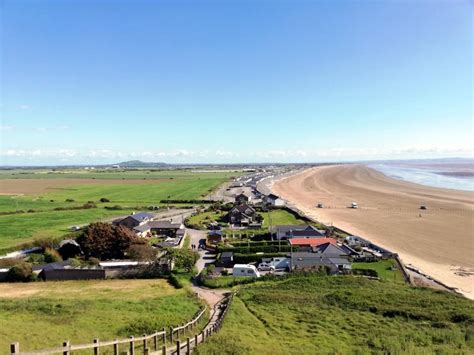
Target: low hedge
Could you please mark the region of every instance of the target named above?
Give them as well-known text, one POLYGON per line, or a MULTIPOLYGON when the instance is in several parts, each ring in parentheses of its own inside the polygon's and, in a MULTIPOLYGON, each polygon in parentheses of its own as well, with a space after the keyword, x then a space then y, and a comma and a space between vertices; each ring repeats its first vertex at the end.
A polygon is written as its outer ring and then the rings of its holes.
POLYGON ((218 247, 217 250, 219 253, 226 252, 241 253, 239 254, 250 253, 254 253, 261 252, 266 253, 291 252, 291 246, 287 244, 282 246, 274 245, 253 246, 247 247, 249 246, 233 247, 218 247))
POLYGON ((246 264, 255 262, 259 262, 263 259, 261 258, 283 257, 287 256, 287 253, 275 253, 253 254, 243 254, 237 253, 233 255, 234 261, 235 263, 240 264, 246 264))

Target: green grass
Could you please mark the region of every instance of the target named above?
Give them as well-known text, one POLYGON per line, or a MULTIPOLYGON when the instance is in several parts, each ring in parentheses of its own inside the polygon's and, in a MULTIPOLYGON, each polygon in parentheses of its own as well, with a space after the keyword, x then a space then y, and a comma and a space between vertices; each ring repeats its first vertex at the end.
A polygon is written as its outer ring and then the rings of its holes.
POLYGON ((391 281, 399 283, 403 283, 405 282, 402 274, 397 265, 396 261, 393 259, 389 259, 385 260, 381 260, 376 262, 355 262, 351 265, 353 269, 371 269, 377 271, 379 277, 384 280, 391 281))
POLYGON ((201 229, 207 229, 208 225, 214 222, 218 222, 226 213, 227 212, 217 211, 208 211, 210 212, 206 212, 200 213, 190 217, 188 221, 188 224, 198 228, 201 229))
POLYGON ((198 300, 185 289, 175 289, 164 280, 104 280, 96 281, 41 282, 22 284, 0 284, 0 353, 7 353, 11 342, 19 341, 22 351, 36 350, 60 346, 64 340, 68 340, 73 344, 91 343, 94 338, 102 340, 112 340, 116 338, 125 338, 131 335, 140 336, 145 333, 151 334, 155 329, 160 330, 164 327, 175 326, 191 319, 202 306, 198 300))
POLYGON ((69 227, 76 225, 83 225, 94 221, 129 214, 130 210, 112 211, 96 208, 98 209, 91 209, 68 211, 52 211, 48 212, 19 214, 0 216, 0 251, 8 250, 22 244, 31 242, 36 239, 45 238, 58 237, 70 232, 69 227))
POLYGON ((335 353, 339 354, 354 353, 364 354, 369 353, 422 354, 435 353, 474 353, 474 303, 459 296, 438 291, 410 287, 392 282, 376 281, 348 276, 342 277, 298 276, 283 281, 275 282, 263 282, 242 286, 230 309, 222 329, 205 344, 198 348, 198 354, 320 354, 335 353))
MULTIPOLYGON (((91 173, 84 171, 74 171, 63 173, 30 172, 12 176, 30 179, 41 177, 52 179, 54 188, 54 178, 62 177, 87 178, 116 178, 118 183, 98 185, 81 185, 56 188, 45 194, 25 196, 0 196, 0 212, 35 209, 41 211, 27 214, 17 214, 0 216, 0 251, 20 245, 37 237, 53 237, 66 233, 69 226, 84 224, 103 218, 124 215, 130 212, 128 207, 159 205, 161 200, 167 199, 180 200, 190 200, 203 199, 207 194, 236 173, 223 172, 201 173, 189 171, 173 170, 156 172, 144 171, 138 171, 91 173), (54 211, 53 208, 80 206, 89 201, 95 201, 99 208, 87 210, 61 211, 54 211), (107 211, 101 207, 116 205, 127 207, 122 211, 107 211), (120 184, 122 178, 130 178, 143 179, 135 184, 120 184), (144 181, 142 176, 150 176, 154 179, 161 179, 154 181, 144 181), (101 198, 109 199, 110 203, 98 203, 101 198), (65 202, 70 198, 75 202, 65 202)), ((0 177, 7 178, 19 172, 1 172, 0 177)))
POLYGON ((0 171, 0 179, 62 179, 66 178, 83 179, 161 179, 173 178, 188 179, 192 179, 211 176, 215 177, 226 178, 243 174, 241 171, 222 171, 202 172, 194 170, 182 169, 171 169, 163 170, 147 169, 125 170, 95 170, 73 169, 57 171, 47 170, 39 170, 4 170, 0 171))
POLYGON ((258 212, 264 219, 262 227, 265 228, 269 228, 270 218, 271 216, 272 226, 281 225, 291 225, 304 224, 308 222, 306 222, 287 211, 282 209, 276 209, 269 212, 258 212))

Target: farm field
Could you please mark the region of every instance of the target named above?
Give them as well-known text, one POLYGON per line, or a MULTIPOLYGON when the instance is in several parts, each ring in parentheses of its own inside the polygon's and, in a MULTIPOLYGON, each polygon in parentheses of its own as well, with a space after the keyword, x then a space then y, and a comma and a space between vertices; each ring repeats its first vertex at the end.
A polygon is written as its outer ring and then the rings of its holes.
POLYGON ((279 281, 263 282, 242 286, 233 303, 221 330, 206 343, 198 348, 197 354, 305 354, 330 353, 472 353, 474 349, 474 305, 471 301, 459 296, 429 289, 411 288, 405 285, 387 281, 374 281, 350 276, 340 277, 302 276, 279 281))
POLYGON ((0 250, 13 247, 36 238, 52 237, 64 234, 69 226, 84 224, 103 218, 119 216, 129 213, 133 209, 145 208, 150 205, 160 205, 160 201, 165 199, 180 200, 202 200, 208 193, 233 176, 239 175, 239 173, 222 172, 197 172, 181 170, 151 171, 97 172, 91 173, 84 170, 63 173, 31 172, 22 173, 11 171, 1 171, 0 176, 0 213, 7 213, 21 211, 30 213, 5 214, 0 216, 0 250), (54 209, 63 208, 71 208, 81 206, 92 200, 98 208, 83 210, 58 211, 54 209), (107 211, 102 207, 118 205, 125 208, 121 211, 107 211), (100 204, 100 198, 107 198, 110 202, 100 204), (13 176, 22 178, 12 179, 13 176))
POLYGON ((0 216, 0 252, 9 250, 22 244, 31 242, 36 239, 51 238, 62 236, 70 232, 70 227, 74 225, 82 225, 104 219, 125 215, 131 212, 131 210, 112 211, 100 208, 89 209, 66 211, 54 211, 31 213, 26 213, 0 216))
POLYGON ((192 318, 201 306, 200 301, 192 296, 184 289, 175 289, 164 280, 102 280, 98 281, 39 282, 20 284, 0 284, 0 354, 8 353, 10 342, 18 341, 23 351, 44 349, 59 346, 67 339, 73 344, 91 343, 92 339, 111 340, 115 338, 125 338, 131 335, 138 336, 171 326, 184 323, 192 318))

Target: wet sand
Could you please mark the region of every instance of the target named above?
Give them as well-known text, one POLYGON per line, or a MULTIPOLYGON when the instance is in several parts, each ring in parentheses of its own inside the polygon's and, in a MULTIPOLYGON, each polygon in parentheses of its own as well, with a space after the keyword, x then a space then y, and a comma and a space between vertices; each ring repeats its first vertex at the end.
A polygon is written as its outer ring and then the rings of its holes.
POLYGON ((406 264, 410 264, 447 285, 456 288, 469 298, 474 299, 474 192, 468 192, 430 187, 390 178, 379 172, 361 165, 339 165, 313 168, 275 182, 273 192, 277 194, 309 215, 327 224, 332 224, 351 233, 365 238, 393 252, 397 252, 406 264), (353 201, 359 203, 359 209, 348 208, 353 201), (326 207, 320 210, 314 206, 322 202, 326 207), (419 210, 420 205, 426 205, 428 210, 419 210))

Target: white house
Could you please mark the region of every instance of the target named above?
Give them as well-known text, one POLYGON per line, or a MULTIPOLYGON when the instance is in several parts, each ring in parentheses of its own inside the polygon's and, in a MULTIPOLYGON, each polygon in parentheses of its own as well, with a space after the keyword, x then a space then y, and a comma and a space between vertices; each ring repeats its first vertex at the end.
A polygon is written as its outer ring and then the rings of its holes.
POLYGON ((274 206, 282 206, 285 204, 283 200, 277 196, 273 194, 269 194, 271 195, 266 196, 265 201, 266 203, 271 205, 274 206))

